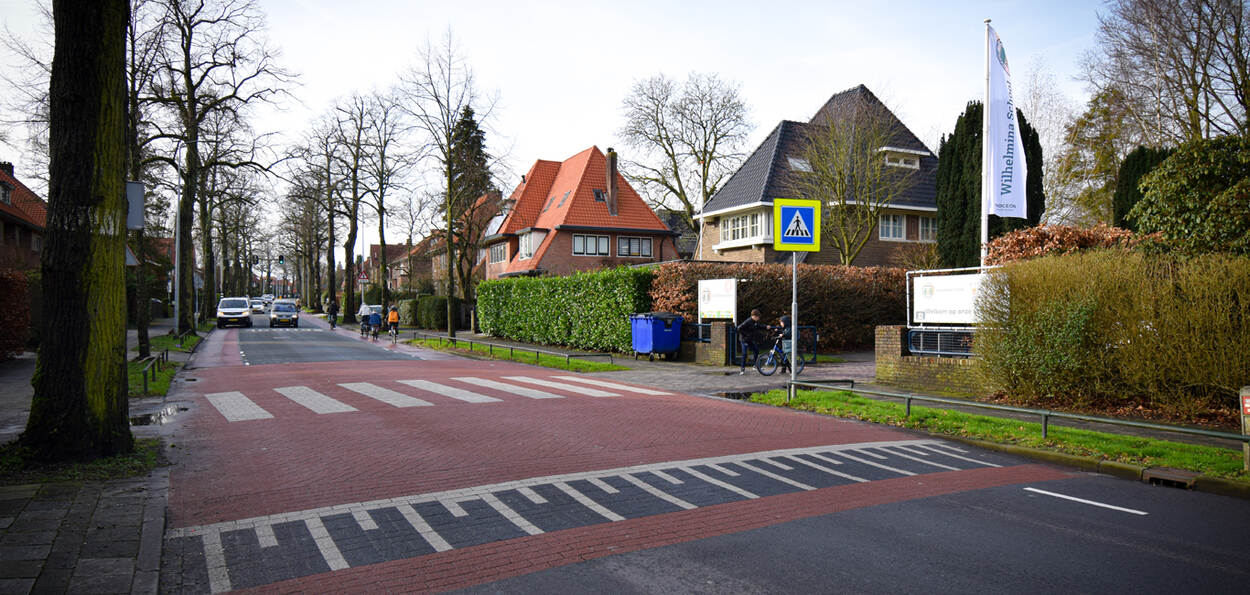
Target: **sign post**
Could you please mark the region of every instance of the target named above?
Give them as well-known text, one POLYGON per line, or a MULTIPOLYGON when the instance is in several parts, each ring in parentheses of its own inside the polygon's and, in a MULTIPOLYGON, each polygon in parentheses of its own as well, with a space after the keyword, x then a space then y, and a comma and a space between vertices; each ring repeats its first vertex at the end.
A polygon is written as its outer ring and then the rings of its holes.
MULTIPOLYGON (((1241 387, 1239 395, 1241 405, 1242 435, 1250 434, 1250 386, 1241 387)), ((1250 472, 1250 442, 1243 442, 1243 469, 1250 472)))
POLYGON ((794 397, 797 378, 797 370, 796 359, 801 356, 798 351, 799 344, 797 294, 797 252, 802 251, 814 252, 820 250, 820 236, 821 202, 817 200, 795 199, 774 199, 773 228, 774 250, 792 252, 792 294, 790 330, 791 340, 790 349, 788 355, 791 379, 787 389, 787 403, 794 397))

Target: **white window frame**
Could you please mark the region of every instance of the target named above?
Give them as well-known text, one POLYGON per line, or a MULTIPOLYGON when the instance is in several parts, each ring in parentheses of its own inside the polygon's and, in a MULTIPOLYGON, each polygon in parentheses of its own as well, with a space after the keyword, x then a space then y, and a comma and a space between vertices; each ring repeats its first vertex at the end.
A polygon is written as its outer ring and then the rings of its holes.
POLYGON ((918 241, 923 242, 937 242, 937 224, 936 217, 922 216, 918 216, 918 241))
POLYGON ((631 258, 651 258, 654 253, 652 249, 653 245, 652 238, 648 237, 634 236, 618 236, 617 245, 617 256, 631 258), (635 241, 637 244, 637 253, 635 253, 635 241))
POLYGON ((755 239, 763 237, 764 223, 764 214, 757 212, 723 218, 720 231, 721 231, 721 242, 730 242, 755 239))
POLYGON ((919 169, 920 165, 920 161, 918 156, 907 155, 899 153, 887 152, 885 156, 887 166, 899 167, 911 169, 919 169))
POLYGON ((506 247, 506 243, 501 242, 490 246, 488 263, 495 264, 507 261, 506 247))
POLYGON ((791 169, 797 171, 809 173, 813 171, 811 164, 808 160, 796 157, 788 157, 788 162, 791 169))
POLYGON ((606 235, 573 234, 572 247, 572 254, 579 256, 610 256, 610 237, 606 235), (583 247, 579 250, 578 245, 580 241, 583 247), (592 249, 591 244, 594 245, 592 249))
POLYGON ((532 231, 519 236, 518 259, 521 260, 526 260, 532 258, 534 250, 532 244, 534 234, 532 231))
POLYGON ((906 215, 888 213, 880 215, 878 227, 879 229, 879 239, 883 241, 906 241, 906 215), (893 230, 897 230, 897 235, 892 234, 893 230))

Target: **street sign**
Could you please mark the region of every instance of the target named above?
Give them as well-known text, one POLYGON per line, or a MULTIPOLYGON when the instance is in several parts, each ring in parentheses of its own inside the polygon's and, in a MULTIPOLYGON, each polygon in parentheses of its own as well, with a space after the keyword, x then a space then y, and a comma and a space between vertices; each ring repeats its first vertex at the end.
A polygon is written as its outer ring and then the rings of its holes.
POLYGON ((817 200, 791 199, 774 199, 773 227, 774 249, 784 251, 820 251, 820 223, 821 203, 817 200))
POLYGON ((369 278, 366 272, 362 271, 358 274, 357 283, 361 285, 365 285, 369 283, 369 278))

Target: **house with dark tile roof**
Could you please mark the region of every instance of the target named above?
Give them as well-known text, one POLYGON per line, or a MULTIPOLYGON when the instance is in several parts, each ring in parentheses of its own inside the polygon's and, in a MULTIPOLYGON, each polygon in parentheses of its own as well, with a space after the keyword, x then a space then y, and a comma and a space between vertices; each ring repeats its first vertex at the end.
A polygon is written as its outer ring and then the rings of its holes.
MULTIPOLYGON (((828 205, 830 197, 804 196, 795 183, 798 172, 810 171, 811 165, 803 157, 806 140, 820 127, 827 126, 830 118, 841 118, 859 103, 885 107, 865 86, 861 85, 832 96, 807 123, 786 120, 779 123, 722 187, 709 199, 696 219, 700 225, 700 242, 694 258, 700 260, 765 263, 789 261, 791 252, 773 250, 773 198, 799 198, 820 199, 828 205)), ((889 114, 897 123, 892 140, 877 150, 888 166, 915 169, 915 183, 890 202, 882 211, 869 239, 852 264, 861 266, 894 265, 900 252, 917 243, 936 243, 936 183, 937 157, 900 120, 889 114)), ((841 264, 840 254, 825 241, 820 252, 798 252, 800 260, 812 264, 841 264)))
POLYGON ((39 267, 47 214, 47 203, 15 177, 13 163, 0 163, 0 268, 12 268, 27 270, 39 267))
POLYGON ((615 152, 609 148, 607 155, 593 146, 563 161, 537 160, 506 202, 504 211, 488 228, 482 244, 486 259, 486 278, 544 274, 563 275, 580 270, 591 270, 677 259, 676 234, 665 225, 617 170, 615 152))

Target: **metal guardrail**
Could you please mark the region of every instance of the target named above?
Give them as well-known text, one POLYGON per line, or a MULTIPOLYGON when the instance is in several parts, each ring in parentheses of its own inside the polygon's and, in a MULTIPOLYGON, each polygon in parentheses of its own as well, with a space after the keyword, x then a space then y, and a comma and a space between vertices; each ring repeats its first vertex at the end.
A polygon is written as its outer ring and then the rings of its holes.
POLYGON ((176 339, 178 348, 183 348, 184 338, 188 335, 196 333, 196 329, 190 329, 178 335, 176 339))
POLYGON ((971 329, 930 328, 918 327, 908 329, 907 336, 907 348, 911 354, 924 356, 933 355, 942 356, 969 357, 973 355, 972 348, 975 331, 971 329))
MULTIPOLYGON (((1066 419, 1163 431, 1250 443, 1250 435, 1236 434, 1218 431, 1120 419, 1089 415, 993 404, 967 400, 871 390, 853 389, 855 392, 901 399, 905 401, 905 416, 910 416, 912 400, 979 408, 1010 412, 1019 414, 1040 416, 1043 438, 1048 437, 1048 426, 1051 418, 1066 419)), ((802 386, 816 388, 833 388, 829 382, 813 381, 795 381, 787 386, 802 386)))
POLYGON ((162 367, 168 365, 168 349, 164 349, 159 355, 150 355, 142 361, 148 362, 142 371, 143 395, 148 397, 149 389, 149 373, 153 382, 158 372, 162 370, 162 367))
POLYGON ((552 356, 565 358, 567 368, 571 368, 570 359, 575 358, 589 358, 608 357, 609 363, 614 364, 613 353, 565 353, 528 347, 519 347, 511 345, 502 345, 486 341, 476 341, 421 331, 413 331, 414 338, 438 339, 441 346, 446 341, 450 341, 454 349, 461 343, 467 343, 471 352, 475 345, 483 345, 487 347, 487 353, 493 357, 496 349, 501 352, 506 349, 511 360, 517 351, 524 353, 534 352, 535 356, 535 363, 538 363, 540 354, 544 354, 552 356))

